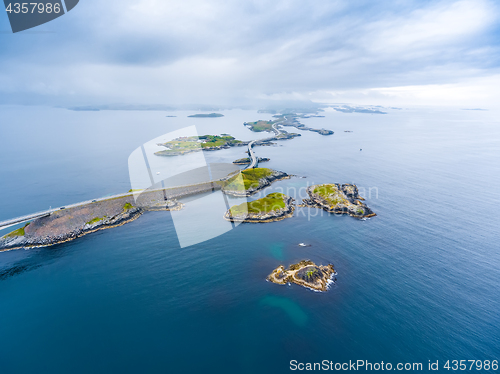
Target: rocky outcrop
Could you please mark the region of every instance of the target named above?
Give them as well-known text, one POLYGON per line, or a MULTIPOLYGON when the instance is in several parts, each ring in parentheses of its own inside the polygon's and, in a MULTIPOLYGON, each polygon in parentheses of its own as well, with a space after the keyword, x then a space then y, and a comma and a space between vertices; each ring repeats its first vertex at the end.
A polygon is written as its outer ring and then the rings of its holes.
MULTIPOLYGON (((242 165, 246 165, 251 163, 251 159, 247 157, 248 158, 243 158, 233 161, 233 164, 242 165)), ((270 161, 270 159, 268 158, 258 158, 258 163, 270 161)))
POLYGON ((283 265, 278 266, 267 278, 268 281, 278 284, 284 285, 289 283, 293 283, 318 291, 328 291, 330 284, 334 283, 334 278, 337 274, 332 263, 325 266, 317 265, 313 262, 308 260, 303 260, 296 264, 292 264, 287 270, 283 265))
POLYGON ((324 184, 320 185, 314 185, 307 188, 307 192, 310 198, 302 200, 302 204, 298 205, 301 207, 310 207, 322 209, 330 213, 339 214, 348 214, 356 218, 366 218, 376 216, 376 214, 364 203, 360 200, 364 200, 359 194, 357 186, 353 184, 324 184))
POLYGON ((253 195, 259 191, 265 188, 275 182, 282 180, 291 178, 292 176, 285 173, 281 171, 272 170, 272 174, 269 175, 258 180, 258 184, 251 186, 247 189, 243 190, 235 190, 228 188, 231 185, 222 185, 222 190, 225 194, 238 197, 249 196, 253 195))

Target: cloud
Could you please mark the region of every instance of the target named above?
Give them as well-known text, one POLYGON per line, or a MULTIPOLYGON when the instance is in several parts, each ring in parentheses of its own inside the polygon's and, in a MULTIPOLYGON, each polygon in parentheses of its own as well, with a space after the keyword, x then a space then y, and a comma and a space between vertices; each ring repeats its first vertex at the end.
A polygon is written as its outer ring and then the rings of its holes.
MULTIPOLYGON (((222 104, 288 96, 321 99, 337 96, 343 92, 350 97, 372 97, 376 99, 400 99, 413 90, 414 101, 434 103, 440 98, 421 93, 431 88, 474 87, 474 92, 480 92, 483 84, 490 93, 488 77, 499 75, 498 8, 495 2, 483 0, 427 2, 415 1, 395 2, 382 6, 378 3, 363 1, 356 4, 346 1, 333 2, 262 0, 231 2, 215 0, 120 0, 108 1, 86 0, 68 14, 39 28, 55 33, 41 34, 1 34, 0 67, 0 101, 42 102, 57 105, 73 105, 116 102, 149 104, 154 103, 175 104, 201 102, 222 104)), ((0 27, 7 27, 4 19, 0 19, 0 27)))

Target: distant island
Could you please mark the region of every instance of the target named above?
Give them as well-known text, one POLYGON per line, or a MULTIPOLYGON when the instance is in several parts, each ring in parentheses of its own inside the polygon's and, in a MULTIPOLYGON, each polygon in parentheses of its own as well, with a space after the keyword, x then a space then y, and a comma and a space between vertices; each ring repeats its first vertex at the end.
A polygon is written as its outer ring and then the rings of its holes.
MULTIPOLYGON (((382 111, 377 108, 369 107, 351 106, 347 105, 344 105, 340 106, 333 106, 333 109, 340 112, 347 113, 357 113, 376 114, 386 114, 388 113, 382 111)), ((400 108, 396 108, 394 109, 398 109, 400 108)))
POLYGON ((293 198, 290 197, 281 193, 272 193, 260 199, 233 206, 224 214, 224 219, 234 222, 247 222, 254 223, 279 221, 293 216, 294 209, 293 198))
POLYGON ((211 113, 209 114, 198 114, 190 115, 187 117, 194 118, 213 118, 222 117, 225 115, 218 113, 211 113))
POLYGON ((314 185, 307 188, 309 199, 303 199, 302 203, 298 206, 306 207, 320 208, 330 213, 345 214, 358 218, 366 218, 376 216, 376 214, 365 204, 360 201, 364 200, 359 194, 357 186, 353 184, 322 184, 320 185, 314 185))
POLYGON ((283 265, 278 266, 267 278, 270 282, 282 285, 289 283, 294 283, 298 285, 318 291, 327 291, 334 278, 337 274, 332 264, 329 264, 325 266, 317 265, 313 262, 308 260, 303 260, 298 263, 290 265, 287 270, 283 265))

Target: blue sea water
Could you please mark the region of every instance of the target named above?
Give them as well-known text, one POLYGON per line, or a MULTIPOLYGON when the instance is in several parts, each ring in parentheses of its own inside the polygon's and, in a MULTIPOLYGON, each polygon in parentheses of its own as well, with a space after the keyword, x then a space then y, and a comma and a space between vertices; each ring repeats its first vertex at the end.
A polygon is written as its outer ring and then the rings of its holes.
MULTIPOLYGON (((269 191, 282 191, 299 195, 308 184, 330 182, 355 182, 378 217, 363 221, 298 208, 293 218, 269 224, 243 224, 223 235, 190 247, 180 248, 169 212, 151 212, 124 226, 92 234, 58 246, 0 253, 0 373, 287 373, 292 359, 301 362, 367 360, 371 362, 422 363, 425 372, 429 361, 439 360, 441 370, 446 360, 500 360, 500 236, 497 213, 500 207, 500 123, 497 112, 450 109, 415 108, 389 111, 385 116, 326 110, 325 117, 301 120, 308 126, 335 130, 333 137, 303 131, 301 137, 270 147, 256 147, 257 156, 272 158, 266 166, 304 177, 276 182, 269 191), (338 281, 324 294, 296 286, 279 286, 264 280, 277 265, 307 258, 322 264, 334 262, 338 281), (311 243, 311 247, 296 246, 301 242, 311 243)), ((0 220, 56 206, 129 190, 127 158, 134 149, 154 137, 196 123, 199 133, 228 133, 245 140, 267 135, 251 133, 241 123, 272 117, 252 111, 224 111, 225 118, 187 119, 188 112, 123 111, 76 112, 55 108, 2 106, 0 110, 0 176, 0 220)), ((244 155, 243 149, 234 148, 209 154, 210 161, 229 162, 244 155)))

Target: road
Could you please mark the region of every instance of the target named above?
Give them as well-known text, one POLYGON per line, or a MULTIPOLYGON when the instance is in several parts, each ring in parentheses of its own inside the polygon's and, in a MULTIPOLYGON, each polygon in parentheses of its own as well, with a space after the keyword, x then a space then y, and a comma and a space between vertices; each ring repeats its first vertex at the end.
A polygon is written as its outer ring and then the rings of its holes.
MULTIPOLYGON (((126 193, 118 194, 95 199, 91 200, 88 200, 68 205, 30 214, 24 216, 18 217, 0 222, 0 230, 22 223, 31 221, 35 219, 48 216, 52 213, 58 211, 62 209, 68 209, 82 206, 90 204, 94 202, 98 202, 112 199, 122 197, 132 196, 135 194, 132 192, 128 192, 126 193)), ((172 188, 160 188, 158 189, 150 189, 142 190, 145 192, 152 192, 168 190, 172 188)), ((186 186, 178 186, 173 188, 181 188, 186 186)), ((194 186, 198 184, 195 184, 194 184, 189 186, 194 186)), ((197 183, 202 184, 207 182, 197 183)))
POLYGON ((248 169, 255 168, 258 164, 258 160, 254 153, 252 148, 256 140, 252 140, 248 145, 248 152, 251 159, 251 163, 245 168, 248 169))
POLYGON ((244 169, 248 169, 255 168, 258 164, 258 159, 255 154, 253 150, 253 146, 257 141, 262 142, 268 141, 275 140, 277 136, 283 134, 283 131, 277 128, 278 123, 277 125, 276 123, 272 125, 272 128, 275 134, 275 137, 272 137, 263 139, 259 139, 251 141, 248 145, 248 153, 251 159, 251 163, 244 169))
POLYGON ((83 201, 78 203, 67 205, 63 207, 59 207, 42 211, 19 217, 7 220, 0 222, 0 230, 4 229, 17 224, 26 222, 31 221, 37 218, 48 216, 52 213, 58 211, 62 209, 67 209, 81 206, 89 204, 93 202, 102 201, 118 197, 122 197, 134 195, 131 193, 125 193, 123 194, 119 194, 96 199, 92 200, 83 201))

